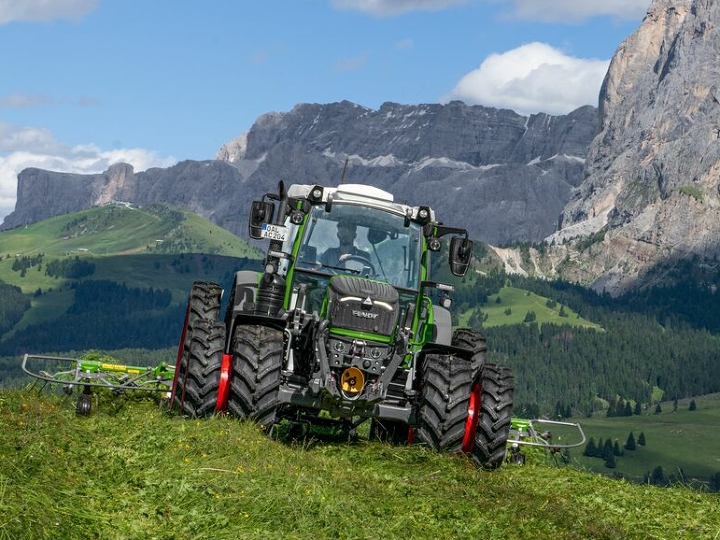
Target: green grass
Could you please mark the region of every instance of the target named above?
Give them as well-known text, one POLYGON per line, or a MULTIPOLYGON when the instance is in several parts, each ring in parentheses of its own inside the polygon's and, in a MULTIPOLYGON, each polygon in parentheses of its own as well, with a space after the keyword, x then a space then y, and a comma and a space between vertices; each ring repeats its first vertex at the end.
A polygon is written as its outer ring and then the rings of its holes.
POLYGON ((605 473, 619 473, 640 479, 659 465, 667 475, 674 474, 679 477, 681 469, 686 477, 706 479, 720 470, 720 393, 696 398, 697 411, 688 411, 689 400, 679 400, 677 411, 673 412, 673 402, 661 403, 662 413, 654 415, 654 406, 639 416, 607 418, 603 416, 577 419, 581 424, 588 438, 593 437, 597 443, 599 438, 617 440, 622 449, 631 430, 636 441, 642 431, 647 441, 646 446, 638 446, 635 451, 626 451, 624 456, 617 458, 617 467, 612 470, 605 468, 602 460, 589 458, 580 455, 585 448, 577 449, 573 454, 581 466, 605 473))
MULTIPOLYGON (((522 324, 528 311, 534 312, 536 316, 534 323, 539 324, 551 323, 561 325, 569 325, 602 330, 602 326, 582 318, 575 312, 567 306, 561 306, 567 316, 563 317, 560 316, 561 305, 559 303, 552 308, 547 305, 549 299, 515 287, 503 287, 498 293, 489 297, 487 303, 481 307, 483 313, 487 314, 487 319, 483 323, 483 327, 488 327, 516 324, 522 324), (509 308, 510 314, 505 313, 509 308)), ((460 325, 467 324, 473 310, 472 309, 460 315, 460 325)))
POLYGON ((467 538, 500 539, 677 539, 720 538, 720 497, 687 489, 635 485, 572 469, 551 467, 537 460, 524 467, 508 466, 494 472, 478 471, 467 459, 432 453, 420 447, 395 447, 362 439, 356 444, 329 440, 290 444, 268 438, 251 424, 227 417, 188 420, 167 414, 155 400, 101 394, 93 416, 76 417, 73 398, 52 396, 32 390, 0 392, 0 539, 286 539, 326 538, 369 539, 444 539, 467 538))
POLYGON ((124 269, 126 258, 119 265, 117 259, 105 260, 109 257, 133 255, 153 256, 197 252, 235 257, 261 258, 259 251, 231 233, 188 211, 166 206, 156 206, 145 209, 127 208, 123 206, 104 206, 52 218, 28 226, 0 232, 0 280, 19 286, 26 293, 33 293, 38 289, 59 288, 66 281, 45 275, 45 266, 52 260, 70 257, 90 258, 96 265, 96 273, 92 279, 105 279, 103 273, 113 269, 125 281, 134 276, 135 268, 124 269), (43 254, 43 265, 30 267, 23 276, 11 268, 16 258, 34 257, 43 254))
POLYGON ((53 261, 77 257, 91 261, 95 268, 94 273, 82 279, 108 280, 138 288, 170 289, 173 303, 185 302, 193 281, 200 279, 222 280, 243 266, 238 259, 260 260, 260 252, 235 235, 188 211, 163 205, 155 205, 142 209, 111 205, 55 217, 28 226, 0 232, 0 281, 20 287, 23 293, 31 296, 32 305, 15 328, 2 337, 8 337, 18 330, 31 325, 50 321, 60 316, 73 303, 74 295, 68 288, 73 279, 46 275, 47 265, 53 261), (43 260, 22 272, 12 268, 15 261, 41 256, 43 260))

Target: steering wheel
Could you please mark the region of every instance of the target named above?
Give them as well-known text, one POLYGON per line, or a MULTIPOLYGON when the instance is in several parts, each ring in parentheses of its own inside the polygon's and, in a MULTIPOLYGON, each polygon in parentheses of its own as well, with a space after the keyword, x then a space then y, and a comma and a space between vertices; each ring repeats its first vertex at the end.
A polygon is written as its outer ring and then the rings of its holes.
POLYGON ((377 273, 373 265, 369 259, 365 257, 358 255, 352 254, 348 254, 340 257, 340 264, 345 268, 350 270, 354 270, 353 266, 348 266, 348 263, 356 262, 362 264, 364 270, 366 267, 370 270, 369 275, 376 275, 377 273))

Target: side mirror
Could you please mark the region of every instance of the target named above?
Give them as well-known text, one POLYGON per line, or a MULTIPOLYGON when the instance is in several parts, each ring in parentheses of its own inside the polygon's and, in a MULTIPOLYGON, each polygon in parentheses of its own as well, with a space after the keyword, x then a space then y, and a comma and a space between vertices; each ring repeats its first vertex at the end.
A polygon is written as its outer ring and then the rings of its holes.
POLYGON ((254 239, 262 239, 262 227, 263 223, 270 223, 273 218, 275 207, 272 202, 260 201, 254 201, 252 204, 249 221, 249 236, 254 239))
POLYGON ((453 275, 460 277, 465 275, 469 267, 472 256, 473 246, 473 242, 467 238, 459 237, 453 237, 450 244, 449 255, 449 261, 450 269, 453 275))

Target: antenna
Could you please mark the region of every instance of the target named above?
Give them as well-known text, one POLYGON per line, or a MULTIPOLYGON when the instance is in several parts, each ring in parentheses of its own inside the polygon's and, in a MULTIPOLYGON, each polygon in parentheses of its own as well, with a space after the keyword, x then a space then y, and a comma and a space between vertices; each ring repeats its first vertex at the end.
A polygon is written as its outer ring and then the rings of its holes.
POLYGON ((341 185, 344 184, 345 176, 346 176, 346 172, 349 160, 349 157, 346 156, 346 157, 341 178, 341 182, 340 183, 341 185))

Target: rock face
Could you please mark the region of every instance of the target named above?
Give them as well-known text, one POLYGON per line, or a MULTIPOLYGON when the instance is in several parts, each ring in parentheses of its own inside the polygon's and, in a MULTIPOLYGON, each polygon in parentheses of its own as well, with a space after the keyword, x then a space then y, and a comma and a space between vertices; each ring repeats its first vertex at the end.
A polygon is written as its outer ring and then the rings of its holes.
POLYGON ((241 236, 246 236, 249 202, 278 187, 276 182, 339 185, 345 168, 345 182, 370 184, 392 192, 398 201, 431 205, 448 225, 467 227, 474 238, 495 244, 540 240, 555 231, 558 216, 582 178, 585 156, 598 128, 597 108, 584 107, 564 116, 533 115, 527 118, 508 110, 500 110, 454 102, 444 105, 401 105, 388 102, 375 111, 347 102, 322 105, 301 103, 288 113, 269 113, 261 116, 247 133, 222 146, 215 160, 202 162, 186 161, 166 169, 153 169, 135 174, 129 165, 118 165, 99 175, 73 175, 28 168, 19 175, 17 210, 7 217, 1 228, 9 228, 116 199, 140 204, 162 201, 188 208, 241 236))
POLYGON ((561 230, 552 237, 557 242, 576 236, 585 236, 585 241, 555 250, 556 261, 563 257, 572 262, 566 276, 614 293, 633 287, 637 280, 660 265, 695 255, 710 262, 720 255, 720 94, 720 3, 713 0, 655 0, 638 30, 621 44, 612 61, 600 95, 600 132, 591 145, 587 160, 585 178, 562 213, 561 230), (587 236, 593 234, 602 241, 587 243, 587 236))

